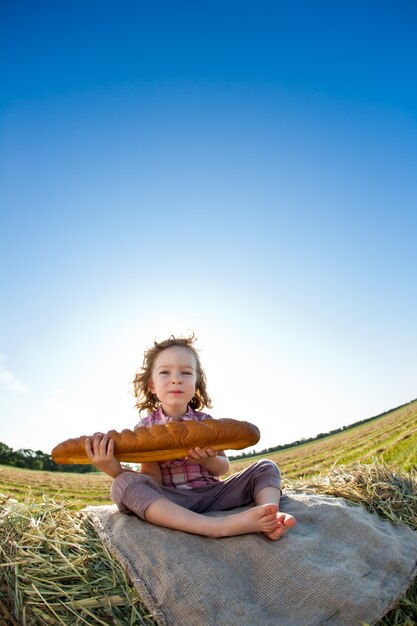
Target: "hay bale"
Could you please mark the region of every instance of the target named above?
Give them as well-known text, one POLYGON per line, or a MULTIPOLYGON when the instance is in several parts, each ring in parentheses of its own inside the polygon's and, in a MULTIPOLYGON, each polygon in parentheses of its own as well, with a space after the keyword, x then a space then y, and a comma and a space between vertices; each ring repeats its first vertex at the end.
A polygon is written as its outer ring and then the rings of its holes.
MULTIPOLYGON (((23 503, 0 495, 0 626, 101 625, 125 626, 131 624, 154 626, 154 622, 146 610, 123 569, 110 553, 98 536, 88 517, 69 503, 44 496, 42 502, 35 502, 29 495, 23 503)), ((349 467, 336 467, 327 476, 320 476, 308 484, 304 481, 286 481, 290 488, 337 496, 362 505, 397 524, 405 524, 417 531, 417 483, 415 475, 397 472, 377 462, 370 465, 356 464, 349 467)), ((400 604, 381 621, 379 626, 414 626, 417 621, 417 581, 415 581, 400 604)))
POLYGON ((84 513, 75 510, 66 502, 57 503, 46 495, 41 503, 27 499, 23 504, 0 495, 0 616, 5 624, 13 624, 13 626, 86 624, 103 626, 137 624, 150 626, 154 624, 118 562, 112 557, 97 535, 91 523, 84 513))

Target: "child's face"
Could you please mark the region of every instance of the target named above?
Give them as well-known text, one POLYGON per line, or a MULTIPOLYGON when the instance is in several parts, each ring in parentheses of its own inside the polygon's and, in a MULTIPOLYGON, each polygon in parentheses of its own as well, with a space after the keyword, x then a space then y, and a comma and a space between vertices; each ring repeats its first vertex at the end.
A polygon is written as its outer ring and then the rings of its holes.
POLYGON ((151 391, 155 394, 161 403, 164 413, 174 418, 179 418, 186 412, 187 406, 195 394, 196 382, 197 381, 196 360, 192 351, 185 347, 179 346, 173 346, 162 351, 155 359, 152 371, 151 381, 149 387, 151 391))

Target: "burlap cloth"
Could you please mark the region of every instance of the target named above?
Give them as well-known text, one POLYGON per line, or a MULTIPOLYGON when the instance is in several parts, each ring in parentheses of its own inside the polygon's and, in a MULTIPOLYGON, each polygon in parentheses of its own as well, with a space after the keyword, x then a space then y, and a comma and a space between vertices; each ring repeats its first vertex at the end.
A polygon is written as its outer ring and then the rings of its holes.
POLYGON ((407 589, 417 571, 417 533, 404 526, 395 526, 358 506, 351 505, 342 499, 311 494, 292 493, 282 498, 281 509, 294 515, 298 521, 298 525, 277 542, 271 542, 260 533, 216 540, 153 526, 135 517, 119 513, 114 506, 88 507, 87 512, 112 554, 124 564, 143 601, 159 625, 168 626, 359 626, 378 622, 407 589))

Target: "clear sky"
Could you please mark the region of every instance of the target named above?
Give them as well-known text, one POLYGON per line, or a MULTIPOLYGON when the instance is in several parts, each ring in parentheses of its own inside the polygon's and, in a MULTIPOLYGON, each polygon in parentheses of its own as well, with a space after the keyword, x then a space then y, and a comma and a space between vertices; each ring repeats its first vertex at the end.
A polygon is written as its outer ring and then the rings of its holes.
POLYGON ((133 426, 137 420, 130 383, 147 347, 156 339, 195 330, 214 406, 212 416, 251 420, 263 433, 258 449, 307 437, 372 416, 417 397, 417 5, 411 1, 356 1, 158 2, 96 0, 0 3, 1 45, 0 136, 1 179, 0 440, 13 448, 50 449, 64 438, 133 426))

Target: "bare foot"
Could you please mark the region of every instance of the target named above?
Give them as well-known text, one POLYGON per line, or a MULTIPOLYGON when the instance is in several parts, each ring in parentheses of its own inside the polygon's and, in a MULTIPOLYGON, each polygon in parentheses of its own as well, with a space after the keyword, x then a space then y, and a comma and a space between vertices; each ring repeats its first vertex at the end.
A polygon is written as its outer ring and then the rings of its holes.
POLYGON ((245 511, 224 517, 221 521, 221 536, 232 536, 256 532, 262 532, 268 536, 276 531, 277 523, 278 505, 271 503, 254 507, 245 511))
POLYGON ((285 532, 296 525, 296 521, 293 516, 279 511, 276 515, 276 521, 275 528, 271 531, 263 531, 266 537, 271 540, 276 540, 280 539, 285 532))

